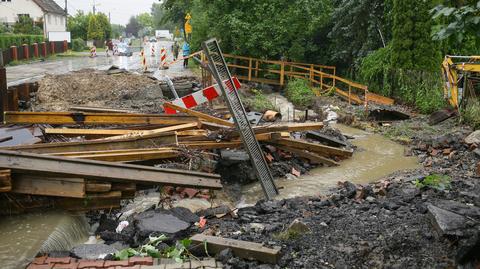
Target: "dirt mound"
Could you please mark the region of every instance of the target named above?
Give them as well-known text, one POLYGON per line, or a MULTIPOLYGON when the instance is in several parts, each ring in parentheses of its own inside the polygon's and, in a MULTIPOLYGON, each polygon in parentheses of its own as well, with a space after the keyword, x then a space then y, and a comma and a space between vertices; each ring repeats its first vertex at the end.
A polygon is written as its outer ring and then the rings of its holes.
POLYGON ((34 111, 67 111, 72 106, 76 105, 128 109, 151 113, 161 111, 161 107, 160 102, 163 98, 162 90, 159 82, 142 75, 130 73, 123 73, 112 75, 108 75, 106 71, 84 70, 61 75, 46 75, 39 83, 39 87, 35 101, 32 106, 34 111))

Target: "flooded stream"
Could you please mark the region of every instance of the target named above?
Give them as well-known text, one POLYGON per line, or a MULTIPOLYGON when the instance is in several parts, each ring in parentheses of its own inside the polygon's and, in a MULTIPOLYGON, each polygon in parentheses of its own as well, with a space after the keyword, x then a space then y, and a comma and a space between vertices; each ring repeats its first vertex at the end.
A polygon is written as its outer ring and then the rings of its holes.
MULTIPOLYGON (((373 182, 396 171, 419 168, 420 166, 416 157, 404 157, 404 151, 405 147, 394 142, 380 135, 338 124, 332 126, 338 129, 345 134, 356 138, 350 141, 358 148, 354 153, 352 158, 340 162, 340 166, 334 167, 322 167, 311 170, 308 174, 302 176, 295 180, 280 179, 276 181, 278 187, 281 188, 278 199, 323 194, 336 185, 338 181, 350 181, 354 183, 360 184, 373 182)), ((242 201, 240 206, 250 205, 263 198, 263 192, 259 184, 255 183, 244 187, 242 192, 243 196, 242 201)))
POLYGON ((0 263, 2 269, 11 269, 24 268, 33 257, 39 252, 46 252, 58 250, 69 250, 74 246, 87 240, 88 238, 89 226, 84 215, 73 215, 63 212, 40 212, 42 213, 23 214, 23 215, 3 217, 0 220, 0 263))

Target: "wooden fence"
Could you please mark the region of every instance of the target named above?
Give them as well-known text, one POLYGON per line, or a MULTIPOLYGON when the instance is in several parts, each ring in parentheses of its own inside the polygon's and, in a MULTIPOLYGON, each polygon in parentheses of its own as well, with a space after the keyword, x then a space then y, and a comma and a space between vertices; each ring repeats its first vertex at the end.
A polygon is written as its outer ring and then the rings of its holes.
POLYGON ((285 85, 289 79, 296 78, 300 78, 308 80, 313 88, 314 91, 318 96, 329 91, 334 91, 337 95, 351 103, 368 106, 368 102, 372 102, 386 105, 390 105, 394 103, 393 99, 370 93, 367 86, 362 84, 345 79, 336 75, 336 67, 331 66, 292 62, 268 60, 229 54, 224 54, 228 66, 232 74, 241 80, 281 86, 285 85))

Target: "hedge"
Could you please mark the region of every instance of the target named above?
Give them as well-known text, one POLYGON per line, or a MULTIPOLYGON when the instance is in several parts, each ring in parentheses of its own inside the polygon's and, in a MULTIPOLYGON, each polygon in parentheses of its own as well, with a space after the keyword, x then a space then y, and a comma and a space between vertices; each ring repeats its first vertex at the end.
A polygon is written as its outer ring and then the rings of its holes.
POLYGON ((24 44, 26 44, 30 45, 34 43, 40 43, 45 41, 43 35, 18 35, 4 34, 0 34, 0 49, 6 49, 14 45, 16 46, 20 46, 24 44))

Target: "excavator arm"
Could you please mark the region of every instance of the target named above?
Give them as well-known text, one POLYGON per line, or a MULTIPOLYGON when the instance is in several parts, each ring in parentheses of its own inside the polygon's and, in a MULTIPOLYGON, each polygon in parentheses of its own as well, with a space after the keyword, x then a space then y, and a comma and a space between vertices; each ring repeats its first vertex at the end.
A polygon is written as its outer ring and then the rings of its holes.
POLYGON ((479 77, 480 75, 480 56, 446 56, 442 64, 442 73, 444 81, 444 96, 449 102, 452 106, 458 109, 464 101, 466 97, 465 93, 467 85, 467 81, 470 76, 479 77))

